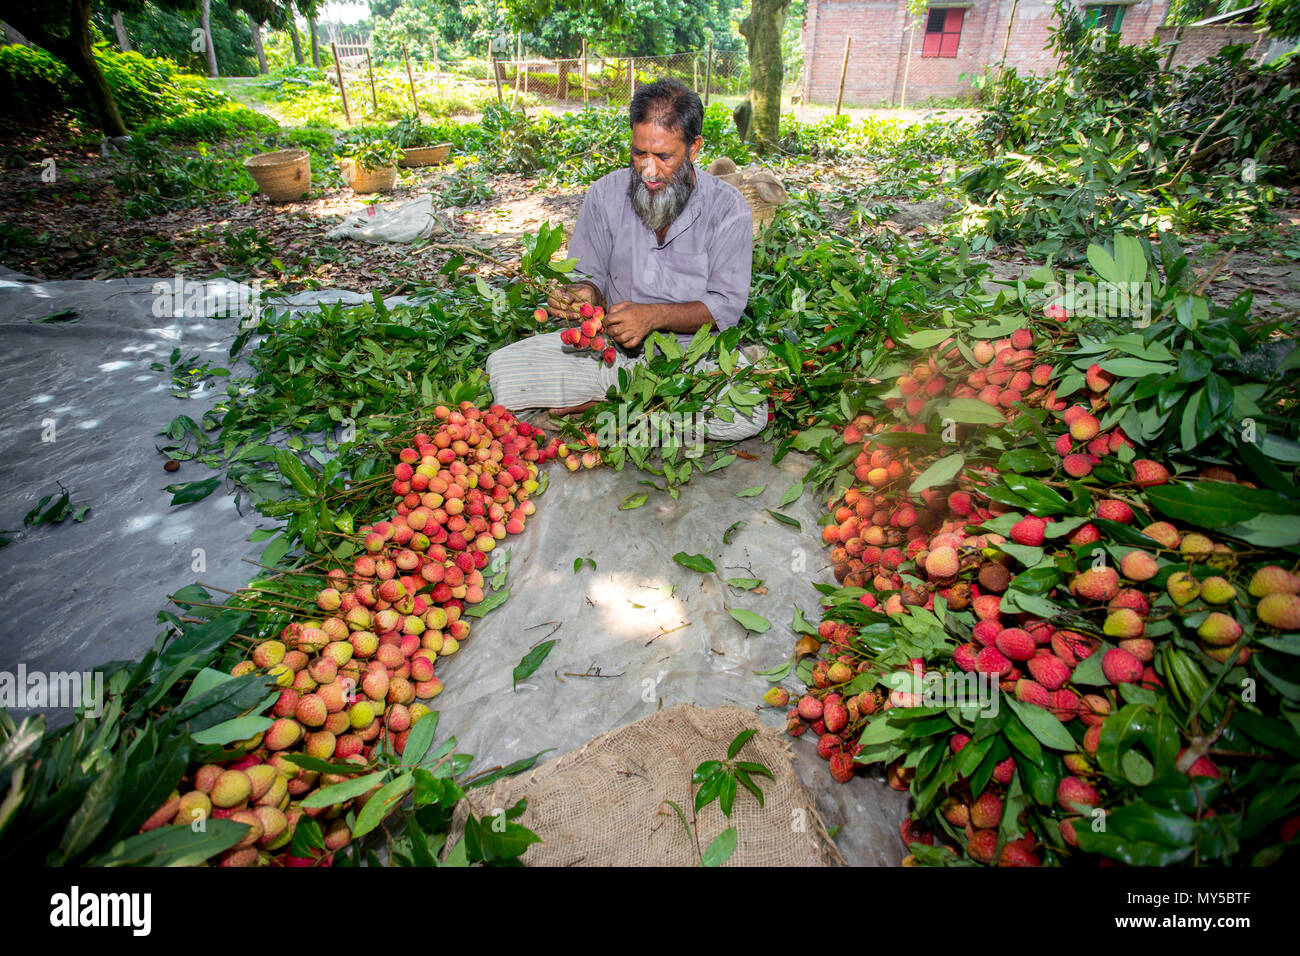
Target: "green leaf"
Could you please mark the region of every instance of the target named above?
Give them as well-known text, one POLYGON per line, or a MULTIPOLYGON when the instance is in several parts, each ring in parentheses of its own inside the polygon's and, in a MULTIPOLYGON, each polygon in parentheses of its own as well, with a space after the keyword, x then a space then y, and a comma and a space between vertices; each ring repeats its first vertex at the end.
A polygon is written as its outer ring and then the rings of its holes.
POLYGON ((1103 370, 1119 377, 1134 378, 1152 374, 1167 376, 1176 371, 1175 366, 1167 363, 1156 362, 1127 356, 1103 360, 1099 364, 1103 370))
POLYGON ((466 616, 480 618, 505 602, 510 597, 510 589, 506 588, 489 594, 478 604, 468 606, 464 612, 466 616))
POLYGON ((701 554, 691 555, 684 552, 679 552, 673 555, 673 561, 691 570, 701 573, 716 573, 716 568, 713 562, 706 556, 701 554))
POLYGON ((220 484, 220 477, 215 477, 209 479, 165 486, 164 490, 173 494, 170 507, 202 500, 211 494, 220 484))
POLYGON ((1200 481, 1191 483, 1162 485, 1143 489, 1147 499, 1165 515, 1176 520, 1190 522, 1209 528, 1245 522, 1262 512, 1286 514, 1290 506, 1277 507, 1275 502, 1280 496, 1257 489, 1248 489, 1230 482, 1200 481))
POLYGON ((535 765, 537 760, 545 754, 550 752, 555 748, 548 748, 529 757, 523 758, 508 765, 491 771, 475 778, 466 785, 468 789, 472 789, 492 784, 498 780, 516 775, 530 769, 535 765))
POLYGON ((783 494, 777 506, 783 508, 795 501, 802 496, 804 489, 804 482, 801 480, 789 487, 783 494))
POLYGON ((365 793, 381 782, 387 775, 387 771, 378 771, 322 788, 308 795, 300 804, 305 808, 326 807, 345 802, 365 793))
POLYGON ((1059 719, 1049 712, 1035 705, 1023 703, 1010 696, 1004 695, 1005 702, 1040 743, 1055 750, 1072 751, 1077 749, 1076 743, 1059 719))
POLYGON ((959 453, 955 453, 936 460, 913 480, 908 490, 910 494, 917 494, 924 490, 949 483, 960 473, 965 463, 965 457, 959 453))
POLYGON ((428 753, 436 734, 440 714, 436 711, 432 711, 419 718, 410 728, 407 742, 402 755, 402 765, 409 766, 420 764, 428 753))
POLYGON ((803 530, 800 522, 792 517, 769 509, 762 509, 769 515, 782 524, 793 527, 798 530, 803 530))
POLYGON ((741 498, 750 497, 754 497, 762 494, 767 486, 761 485, 744 489, 735 493, 735 496, 741 498))
POLYGON ((97 775, 78 808, 68 820, 60 845, 64 865, 78 858, 89 849, 111 819, 121 794, 121 788, 127 765, 127 750, 124 746, 114 754, 107 767, 97 775))
POLYGON ((593 570, 596 570, 596 562, 591 557, 580 557, 574 560, 573 572, 576 576, 584 565, 589 563, 593 570))
POLYGON ((725 581, 729 586, 743 590, 752 590, 759 587, 763 583, 761 579, 734 577, 736 578, 729 578, 725 581))
POLYGON ((414 775, 408 772, 400 775, 388 783, 370 797, 358 815, 356 824, 352 831, 354 837, 359 837, 371 831, 383 821, 399 804, 405 795, 414 785, 414 775))
POLYGON ((226 721, 200 732, 193 734, 193 740, 198 744, 223 746, 230 743, 250 738, 270 727, 274 721, 269 717, 253 714, 226 721))
POLYGON ((747 610, 734 608, 730 610, 731 616, 745 627, 748 631, 761 634, 770 629, 771 625, 769 621, 763 617, 747 610))
POLYGON ((937 412, 941 419, 950 419, 957 423, 978 424, 1005 424, 1004 415, 998 410, 978 399, 970 398, 959 398, 951 400, 937 412))
POLYGON ((512 689, 517 689, 518 682, 532 675, 544 661, 554 646, 558 643, 559 638, 542 642, 528 652, 512 672, 512 689))
POLYGON ((736 534, 746 526, 746 522, 742 520, 733 523, 727 528, 723 535, 723 540, 724 544, 731 544, 736 534))
POLYGON ((642 507, 648 499, 648 492, 637 492, 627 496, 618 506, 618 510, 633 510, 642 507))
POLYGON ((203 830, 196 831, 187 826, 164 826, 131 837, 116 844, 107 852, 91 861, 92 865, 110 867, 122 866, 187 867, 194 866, 234 846, 248 833, 247 825, 224 819, 208 819, 203 830))
POLYGON ((734 738, 728 748, 727 755, 727 760, 732 760, 748 741, 757 733, 756 729, 751 728, 743 731, 734 738))

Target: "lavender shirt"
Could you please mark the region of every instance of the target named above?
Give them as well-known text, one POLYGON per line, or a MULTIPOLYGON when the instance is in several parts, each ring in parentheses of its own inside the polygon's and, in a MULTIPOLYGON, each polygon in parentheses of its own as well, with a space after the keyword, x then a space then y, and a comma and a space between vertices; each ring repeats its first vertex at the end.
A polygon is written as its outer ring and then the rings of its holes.
MULTIPOLYGON (((570 257, 579 259, 576 271, 596 284, 603 292, 607 308, 623 300, 638 303, 671 303, 702 302, 711 313, 715 333, 736 325, 746 305, 751 279, 753 230, 751 210, 738 189, 697 168, 696 184, 681 214, 667 229, 663 246, 636 214, 627 193, 630 171, 626 166, 597 180, 590 188, 582 206, 568 248, 570 257)), ((677 334, 683 345, 691 340, 691 335, 677 334)))

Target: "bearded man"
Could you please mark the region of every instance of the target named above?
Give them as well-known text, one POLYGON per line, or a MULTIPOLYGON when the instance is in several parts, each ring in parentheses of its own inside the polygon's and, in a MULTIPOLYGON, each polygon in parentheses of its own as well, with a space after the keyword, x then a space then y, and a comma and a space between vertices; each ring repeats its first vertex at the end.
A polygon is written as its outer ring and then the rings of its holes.
MULTIPOLYGON (((637 89, 630 105, 631 167, 608 174, 589 188, 568 247, 581 279, 552 295, 547 302, 552 316, 576 321, 584 304, 605 308, 604 332, 617 349, 613 366, 586 352, 565 351, 558 332, 536 335, 502 348, 487 358, 487 369, 495 400, 511 410, 546 408, 558 416, 581 411, 600 400, 618 380, 618 370, 644 362, 643 342, 654 331, 674 333, 684 346, 702 326, 721 331, 736 325, 745 307, 751 280, 753 219, 749 206, 738 189, 693 166, 702 146, 703 107, 698 94, 674 80, 660 80, 637 89)), ((726 442, 756 435, 767 422, 767 401, 759 401, 746 416, 737 410, 731 422, 710 416, 706 418, 707 438, 726 442)))

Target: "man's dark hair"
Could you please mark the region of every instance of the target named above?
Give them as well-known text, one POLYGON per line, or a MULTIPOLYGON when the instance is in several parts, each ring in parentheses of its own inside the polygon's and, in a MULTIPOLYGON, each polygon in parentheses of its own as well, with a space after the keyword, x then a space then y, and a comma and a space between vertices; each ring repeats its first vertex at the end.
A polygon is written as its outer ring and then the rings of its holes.
POLYGON ((704 111, 699 95, 675 79, 661 79, 637 89, 630 103, 630 122, 632 126, 651 122, 670 132, 675 131, 679 133, 688 147, 697 137, 701 136, 704 111))

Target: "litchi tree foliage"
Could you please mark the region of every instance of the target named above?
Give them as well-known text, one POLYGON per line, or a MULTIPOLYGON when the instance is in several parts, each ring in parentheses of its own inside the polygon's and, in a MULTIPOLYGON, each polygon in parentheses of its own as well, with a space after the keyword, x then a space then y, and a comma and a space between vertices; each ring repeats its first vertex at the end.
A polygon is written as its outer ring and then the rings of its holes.
POLYGON ((1300 358, 1278 323, 1252 318, 1248 295, 1222 307, 1205 300, 1172 236, 1153 244, 1119 235, 1110 246, 1089 246, 1090 280, 1151 282, 1151 322, 1087 317, 1092 306, 1062 294, 1065 277, 1044 266, 994 296, 977 291, 944 299, 892 325, 871 367, 878 384, 845 382, 839 421, 816 447, 823 461, 810 477, 832 490, 825 532, 839 585, 821 585, 826 615, 817 628, 795 613, 797 671, 809 689, 789 718, 792 734, 814 729, 836 780, 849 781, 863 765, 884 764, 891 784, 910 791, 914 809, 902 835, 915 860, 931 863, 1066 864, 1100 856, 1133 865, 1270 863, 1296 836, 1300 797, 1293 761, 1300 750, 1299 578, 1293 573, 1300 553, 1294 372, 1300 358), (1001 691, 997 711, 926 697, 927 674, 986 674, 1001 691))

